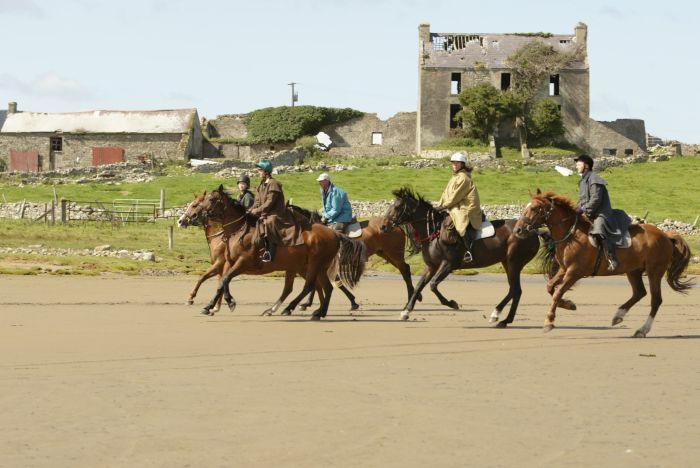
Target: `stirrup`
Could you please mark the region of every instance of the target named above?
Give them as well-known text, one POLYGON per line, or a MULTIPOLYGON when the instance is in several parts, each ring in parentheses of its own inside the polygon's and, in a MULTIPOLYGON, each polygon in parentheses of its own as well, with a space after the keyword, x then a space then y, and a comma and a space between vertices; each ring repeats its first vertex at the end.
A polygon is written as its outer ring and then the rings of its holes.
POLYGON ((615 260, 608 257, 608 268, 607 266, 608 271, 612 272, 613 271, 619 266, 619 262, 615 260))
POLYGON ((472 262, 473 261, 473 257, 470 251, 469 250, 465 250, 465 253, 463 258, 463 262, 468 263, 472 262))
POLYGON ((271 262, 272 260, 271 254, 269 250, 265 250, 261 257, 262 262, 267 263, 271 262))

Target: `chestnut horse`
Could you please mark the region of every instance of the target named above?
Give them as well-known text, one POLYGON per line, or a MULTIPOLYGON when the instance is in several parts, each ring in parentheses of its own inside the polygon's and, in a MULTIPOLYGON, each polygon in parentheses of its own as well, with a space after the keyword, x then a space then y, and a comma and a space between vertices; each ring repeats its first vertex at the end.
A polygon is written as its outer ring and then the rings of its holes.
POLYGON ((554 326, 557 305, 561 304, 563 294, 581 278, 594 275, 604 276, 626 274, 633 291, 632 297, 619 308, 612 318, 612 326, 622 322, 629 309, 647 294, 642 275, 647 274, 651 296, 651 312, 644 325, 637 330, 633 336, 644 338, 649 332, 662 301, 661 290, 661 281, 665 272, 668 284, 674 291, 685 293, 692 287, 692 280, 682 281, 680 277, 687 267, 691 256, 690 248, 683 238, 675 232, 665 233, 652 224, 630 225, 631 247, 617 250, 619 265, 613 272, 608 271, 605 262, 597 262, 598 249, 589 243, 588 234, 592 222, 583 215, 579 215, 569 199, 551 192, 543 193, 538 190, 524 209, 514 232, 520 237, 526 237, 542 226, 547 226, 551 233, 555 257, 560 267, 558 272, 548 281, 547 290, 552 297, 552 304, 544 322, 544 332, 550 331, 554 326))
MULTIPOLYGON (((337 269, 343 283, 348 287, 353 288, 361 277, 366 259, 364 244, 346 237, 322 225, 311 225, 311 229, 302 232, 303 244, 296 246, 279 245, 273 262, 265 263, 260 260, 260 250, 254 239, 254 230, 249 225, 251 215, 220 186, 210 194, 198 205, 199 213, 208 220, 218 222, 230 229, 233 234, 228 239, 224 255, 230 267, 224 276, 213 298, 203 309, 203 313, 208 314, 223 294, 231 310, 235 309, 235 299, 231 296, 226 297, 231 279, 240 274, 264 274, 274 271, 286 271, 288 280, 298 274, 305 278, 305 284, 301 293, 284 309, 289 314, 307 294, 317 287, 321 301, 321 307, 312 314, 311 320, 318 320, 326 315, 333 287, 328 277, 335 279, 337 269)), ((280 302, 291 292, 291 281, 285 281, 285 287, 280 302)))
POLYGON ((506 272, 509 286, 508 294, 496 307, 490 317, 490 322, 497 322, 500 313, 508 302, 512 301, 508 316, 495 326, 502 328, 513 322, 522 293, 520 282, 520 274, 525 265, 536 256, 540 246, 538 237, 519 239, 512 235, 516 220, 497 220, 492 222, 495 229, 495 236, 474 241, 472 250, 473 260, 467 264, 463 262, 465 248, 461 239, 447 243, 441 236, 442 221, 448 214, 444 211, 435 209, 430 203, 406 186, 392 192, 396 199, 385 215, 383 229, 392 229, 396 226, 407 224, 411 226, 415 240, 420 244, 423 258, 426 267, 408 304, 401 314, 402 320, 407 320, 414 307, 417 297, 428 282, 432 291, 438 298, 442 304, 455 309, 460 309, 456 301, 447 299, 438 291, 438 285, 454 270, 462 268, 481 268, 501 262, 506 272))
MULTIPOLYGON (((400 228, 396 227, 386 232, 381 231, 383 217, 374 217, 359 223, 362 229, 361 235, 355 239, 363 241, 367 248, 367 257, 377 255, 398 269, 406 285, 408 298, 409 301, 415 291, 412 283, 410 266, 405 262, 404 255, 406 243, 406 235, 400 228)), ((321 223, 321 217, 315 212, 293 205, 287 205, 293 212, 299 213, 313 223, 321 223)), ((359 307, 355 302, 355 297, 349 292, 344 292, 351 301, 353 311, 359 307)), ((307 303, 301 305, 302 309, 311 305, 313 294, 313 290, 307 303)), ((423 298, 419 293, 418 300, 423 298)))

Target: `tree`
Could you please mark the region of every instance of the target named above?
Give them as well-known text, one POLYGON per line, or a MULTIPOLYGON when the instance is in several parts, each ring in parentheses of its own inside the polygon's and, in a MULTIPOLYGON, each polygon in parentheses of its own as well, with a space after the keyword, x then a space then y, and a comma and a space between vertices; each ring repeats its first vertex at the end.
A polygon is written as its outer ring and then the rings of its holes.
POLYGON ((495 129, 501 121, 512 113, 512 105, 509 100, 504 98, 504 93, 489 83, 482 83, 473 87, 467 88, 458 96, 462 109, 456 114, 455 119, 461 121, 467 136, 477 138, 484 142, 488 142, 489 136, 493 135, 495 129))
POLYGON ((531 133, 534 139, 540 143, 551 144, 559 137, 564 134, 564 127, 561 112, 557 103, 550 99, 545 99, 535 103, 532 107, 528 120, 531 133))
POLYGON ((512 68, 513 78, 513 92, 517 94, 522 105, 516 114, 516 123, 524 158, 527 153, 528 116, 539 91, 547 78, 551 75, 558 74, 560 70, 574 62, 584 60, 584 50, 578 46, 573 52, 565 54, 557 51, 551 46, 539 40, 529 42, 512 54, 506 61, 507 65, 512 68))

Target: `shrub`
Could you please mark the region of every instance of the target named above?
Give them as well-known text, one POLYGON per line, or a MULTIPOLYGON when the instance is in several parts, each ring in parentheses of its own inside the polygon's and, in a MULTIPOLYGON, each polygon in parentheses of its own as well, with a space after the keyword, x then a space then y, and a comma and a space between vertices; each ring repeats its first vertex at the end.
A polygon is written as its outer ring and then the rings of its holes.
POLYGON ((348 108, 343 109, 309 106, 279 107, 259 109, 248 114, 244 120, 249 133, 249 139, 252 143, 261 144, 292 142, 305 135, 313 135, 319 132, 323 126, 346 121, 364 115, 359 111, 348 108))
POLYGON ((550 99, 545 99, 535 103, 530 112, 528 126, 533 137, 537 143, 544 144, 551 144, 560 138, 564 133, 564 127, 561 112, 556 102, 550 99))

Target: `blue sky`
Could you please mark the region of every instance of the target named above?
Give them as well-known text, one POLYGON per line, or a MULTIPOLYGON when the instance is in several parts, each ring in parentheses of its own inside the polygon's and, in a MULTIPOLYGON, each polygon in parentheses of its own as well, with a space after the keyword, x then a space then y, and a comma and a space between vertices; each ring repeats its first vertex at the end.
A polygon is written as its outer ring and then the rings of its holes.
POLYGON ((591 116, 596 119, 644 118, 648 132, 665 138, 700 144, 700 133, 694 115, 700 104, 698 82, 697 21, 700 11, 697 1, 548 1, 354 0, 243 1, 129 0, 0 0, 0 17, 3 30, 0 102, 17 101, 20 110, 58 112, 97 109, 145 109, 197 107, 201 115, 210 118, 226 113, 242 113, 259 108, 290 104, 290 81, 298 82, 299 104, 354 108, 386 118, 400 111, 416 111, 417 87, 417 26, 428 21, 433 32, 546 32, 571 34, 578 20, 588 24, 591 74, 591 116))

